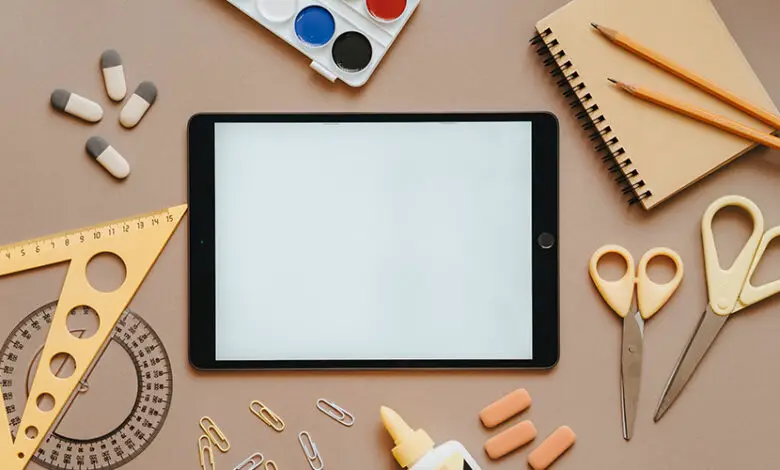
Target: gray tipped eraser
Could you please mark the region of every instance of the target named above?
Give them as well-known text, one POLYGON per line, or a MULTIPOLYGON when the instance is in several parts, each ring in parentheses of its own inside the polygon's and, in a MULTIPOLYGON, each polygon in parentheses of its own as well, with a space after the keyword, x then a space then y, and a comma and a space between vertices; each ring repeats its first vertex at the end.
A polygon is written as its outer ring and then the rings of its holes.
POLYGON ((71 115, 92 123, 99 122, 103 116, 103 111, 99 104, 75 93, 62 89, 58 89, 51 93, 50 101, 53 108, 58 111, 71 115))
POLYGON ((105 69, 105 68, 109 68, 122 65, 121 57, 117 51, 112 49, 110 49, 103 52, 101 56, 101 67, 105 69))
POLYGON ((97 159, 109 146, 107 141, 101 137, 97 136, 92 136, 94 137, 89 138, 86 144, 86 150, 89 155, 93 158, 97 159))
POLYGON ((155 102, 158 93, 156 85, 152 82, 148 81, 143 81, 138 86, 134 93, 140 97, 145 101, 151 105, 155 102))
POLYGON ((130 168, 129 164, 121 154, 103 138, 97 136, 93 136, 86 142, 86 151, 91 157, 113 176, 118 179, 125 179, 130 173, 130 168))
POLYGON ((59 111, 64 111, 69 99, 71 94, 69 91, 62 89, 56 89, 51 95, 51 104, 53 108, 59 111))

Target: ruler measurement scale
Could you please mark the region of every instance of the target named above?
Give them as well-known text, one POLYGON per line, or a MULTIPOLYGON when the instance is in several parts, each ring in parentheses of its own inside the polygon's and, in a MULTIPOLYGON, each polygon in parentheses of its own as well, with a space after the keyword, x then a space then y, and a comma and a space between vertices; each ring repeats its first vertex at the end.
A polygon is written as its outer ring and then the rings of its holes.
POLYGON ((9 262, 13 262, 14 269, 18 269, 17 261, 23 258, 33 266, 37 266, 43 263, 49 264, 67 260, 69 252, 106 237, 120 236, 158 226, 163 223, 177 223, 176 217, 168 210, 150 213, 142 216, 128 218, 75 230, 63 232, 53 235, 11 244, 0 247, 0 275, 8 273, 4 270, 9 262))

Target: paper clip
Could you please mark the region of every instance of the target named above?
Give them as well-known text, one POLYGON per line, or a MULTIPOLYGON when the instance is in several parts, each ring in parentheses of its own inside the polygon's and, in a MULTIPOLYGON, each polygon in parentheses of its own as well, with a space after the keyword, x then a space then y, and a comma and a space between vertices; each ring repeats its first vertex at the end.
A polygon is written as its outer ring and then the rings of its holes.
POLYGON ((222 452, 224 453, 230 450, 230 444, 227 438, 221 430, 211 418, 207 416, 201 418, 199 423, 201 428, 210 441, 222 452))
POLYGON ((263 421, 274 430, 281 433, 285 428, 285 424, 281 417, 267 407, 260 401, 254 400, 249 404, 250 411, 263 421))
POLYGON ((355 423, 355 418, 350 412, 330 401, 323 398, 319 398, 316 405, 319 410, 336 421, 345 426, 350 427, 355 423))
POLYGON ((322 470, 324 467, 324 461, 320 455, 316 445, 307 431, 303 431, 299 433, 299 441, 312 470, 322 470))
POLYGON ((265 463, 264 470, 279 470, 277 464, 272 460, 270 460, 265 463))
POLYGON ((212 444, 210 438, 206 435, 201 435, 198 441, 199 462, 202 470, 214 470, 215 468, 214 458, 212 444), (207 467, 207 462, 210 462, 210 467, 207 467), (206 454, 209 454, 207 459, 206 454), (205 439, 205 445, 203 444, 205 439))
POLYGON ((263 454, 259 452, 255 452, 242 462, 235 467, 234 470, 254 470, 259 469, 263 462, 264 462, 264 458, 263 454))

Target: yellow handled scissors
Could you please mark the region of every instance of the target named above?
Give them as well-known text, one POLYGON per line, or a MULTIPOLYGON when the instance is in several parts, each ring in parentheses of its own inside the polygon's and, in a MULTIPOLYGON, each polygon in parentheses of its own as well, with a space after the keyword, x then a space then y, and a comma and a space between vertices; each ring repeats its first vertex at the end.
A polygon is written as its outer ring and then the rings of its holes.
POLYGON ((741 196, 725 196, 713 202, 705 211, 702 221, 702 236, 708 293, 708 304, 692 336, 675 366, 657 407, 654 419, 657 423, 681 392, 705 354, 730 316, 753 304, 780 292, 780 279, 757 287, 752 285, 751 280, 753 274, 770 242, 780 235, 780 225, 765 232, 763 216, 757 205, 748 199, 741 196), (731 206, 741 208, 749 214, 753 222, 753 232, 732 265, 727 270, 720 266, 712 229, 712 222, 715 215, 720 210, 731 206))
POLYGON ((589 271, 594 283, 605 301, 623 320, 623 326, 621 362, 621 403, 623 438, 629 440, 632 434, 635 420, 640 388, 643 348, 644 322, 660 310, 676 290, 682 280, 683 272, 683 264, 679 255, 673 250, 666 248, 655 248, 648 251, 641 258, 637 269, 635 272, 633 257, 625 248, 617 245, 607 245, 598 249, 591 257, 589 271), (602 257, 611 253, 617 254, 625 260, 627 269, 623 277, 616 281, 608 281, 602 278, 598 272, 598 264, 602 257), (664 284, 652 282, 647 273, 648 262, 659 256, 670 258, 675 263, 675 274, 671 281, 664 284), (636 298, 634 294, 635 285, 637 293, 636 298))

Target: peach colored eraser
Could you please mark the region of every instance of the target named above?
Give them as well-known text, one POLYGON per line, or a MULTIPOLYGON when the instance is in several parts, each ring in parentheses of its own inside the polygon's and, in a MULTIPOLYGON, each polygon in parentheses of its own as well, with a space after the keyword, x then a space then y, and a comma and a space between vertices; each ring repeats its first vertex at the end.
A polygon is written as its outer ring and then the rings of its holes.
POLYGON ((489 405, 482 410, 479 415, 482 422, 487 428, 492 428, 498 425, 526 409, 531 405, 531 398, 528 392, 524 389, 517 389, 489 405))
POLYGON ((567 426, 561 426, 550 435, 535 449, 531 453, 528 457, 528 462, 534 470, 542 470, 546 469, 575 443, 576 437, 575 433, 567 426))
POLYGON ((498 459, 526 444, 533 440, 537 435, 537 430, 531 421, 523 421, 519 423, 491 438, 485 443, 484 447, 487 454, 491 459, 498 459))

